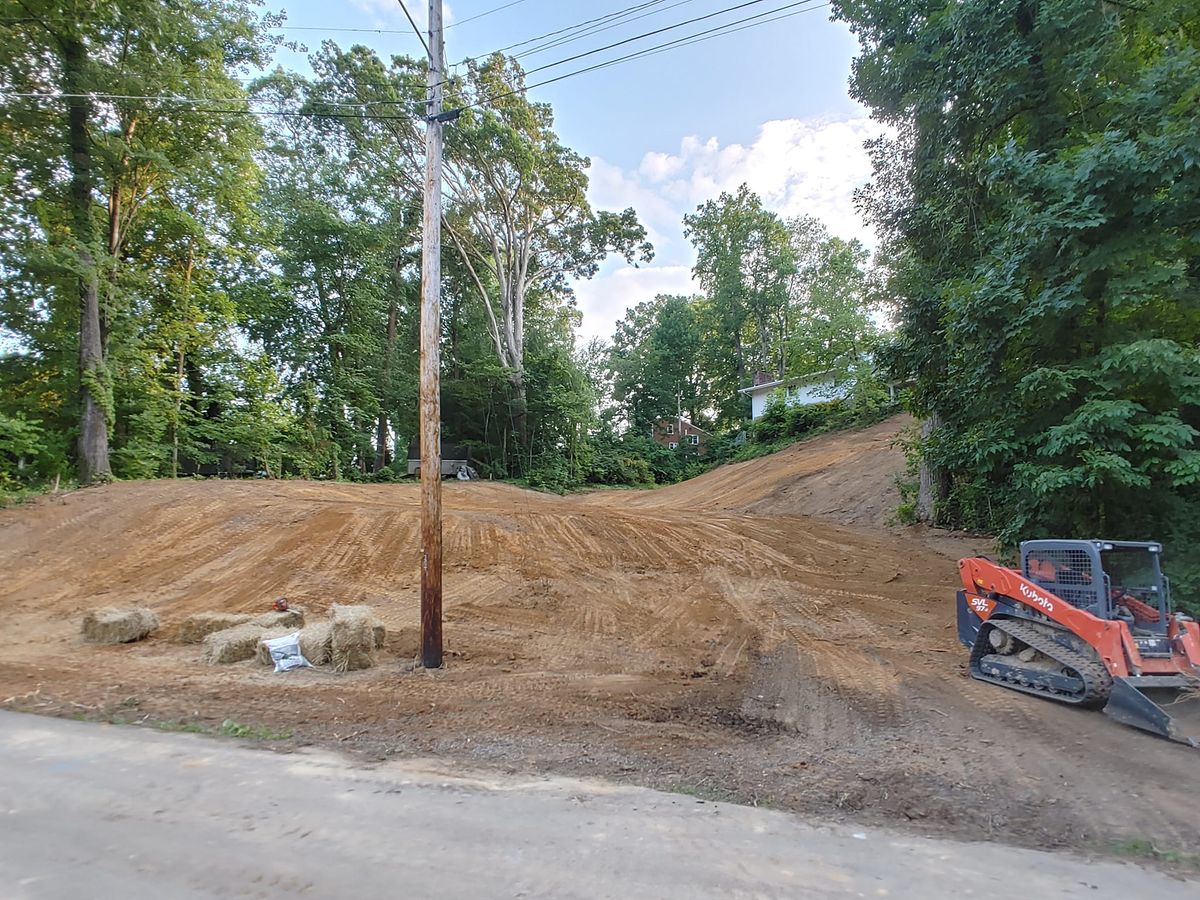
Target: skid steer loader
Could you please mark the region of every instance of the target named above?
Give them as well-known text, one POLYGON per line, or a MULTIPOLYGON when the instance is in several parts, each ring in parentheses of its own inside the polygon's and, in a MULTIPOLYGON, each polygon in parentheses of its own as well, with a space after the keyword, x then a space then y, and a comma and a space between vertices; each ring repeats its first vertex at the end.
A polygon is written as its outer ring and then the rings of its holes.
POLYGON ((1172 609, 1168 580, 1160 569, 1161 544, 1092 540, 1033 540, 1020 544, 1020 571, 1008 568, 980 556, 958 561, 963 588, 957 595, 958 639, 970 649, 969 672, 976 679, 1069 704, 1102 710, 1119 722, 1200 748, 1200 624, 1172 609))

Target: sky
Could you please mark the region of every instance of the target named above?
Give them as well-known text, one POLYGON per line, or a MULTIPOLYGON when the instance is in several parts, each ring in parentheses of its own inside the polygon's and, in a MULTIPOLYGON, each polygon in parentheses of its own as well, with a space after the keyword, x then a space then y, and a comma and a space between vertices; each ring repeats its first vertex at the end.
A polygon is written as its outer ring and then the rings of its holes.
MULTIPOLYGON (((798 6, 791 0, 661 0, 638 14, 646 17, 521 58, 529 84, 777 8, 790 17, 531 89, 531 99, 552 104, 559 138, 591 161, 589 198, 596 209, 635 208, 655 247, 654 262, 633 268, 620 259, 607 261, 594 279, 574 285, 583 317, 580 338, 609 337, 627 308, 661 293, 693 293, 699 289, 690 275, 696 256, 683 234, 682 218, 702 203, 747 182, 767 207, 784 216, 810 214, 824 221, 834 234, 875 244, 853 207, 853 191, 871 175, 863 142, 881 130, 848 94, 848 80, 856 43, 844 24, 830 21, 828 7, 817 0, 798 6), (632 37, 744 3, 746 7, 536 72, 537 68, 632 37)), ((635 0, 457 0, 445 4, 446 60, 456 62, 635 5, 635 0)), ((397 0, 297 0, 281 3, 268 0, 266 8, 288 14, 284 35, 314 50, 325 39, 345 46, 361 42, 383 55, 424 53, 397 0), (338 29, 378 29, 387 33, 338 29)), ((282 50, 276 61, 286 68, 308 71, 305 54, 282 50)), ((427 2, 407 0, 410 13, 424 26, 427 2)))

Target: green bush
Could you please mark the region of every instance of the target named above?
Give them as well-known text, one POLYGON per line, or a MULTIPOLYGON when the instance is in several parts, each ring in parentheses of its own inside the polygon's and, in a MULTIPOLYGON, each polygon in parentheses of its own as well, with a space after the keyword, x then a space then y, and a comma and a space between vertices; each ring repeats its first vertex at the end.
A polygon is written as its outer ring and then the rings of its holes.
POLYGON ((826 427, 835 427, 848 422, 850 412, 848 404, 842 400, 830 400, 816 403, 790 406, 786 411, 786 434, 793 436, 801 436, 826 427))
POLYGON ((0 413, 0 489, 14 488, 31 483, 48 474, 43 471, 47 449, 44 432, 39 422, 28 420, 23 417, 13 417, 0 413))
POLYGON ((776 390, 769 397, 762 414, 758 419, 754 420, 749 430, 750 434, 750 439, 758 443, 771 443, 778 440, 787 434, 789 408, 786 402, 782 391, 776 390))
POLYGON ((572 477, 566 459, 560 454, 546 454, 538 459, 527 473, 525 479, 527 484, 532 488, 562 493, 577 485, 572 477))
POLYGON ((620 480, 609 482, 615 484, 637 485, 652 484, 655 478, 647 460, 640 457, 632 456, 621 458, 620 480))

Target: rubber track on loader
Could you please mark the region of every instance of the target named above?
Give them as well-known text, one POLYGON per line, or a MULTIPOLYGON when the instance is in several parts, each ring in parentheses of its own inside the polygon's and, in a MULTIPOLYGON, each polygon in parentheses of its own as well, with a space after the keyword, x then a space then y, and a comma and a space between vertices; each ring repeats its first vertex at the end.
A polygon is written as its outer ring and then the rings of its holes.
POLYGON ((1083 690, 1075 694, 1068 694, 1038 682, 1045 671, 1034 667, 1022 667, 1016 655, 1002 657, 1004 664, 1025 671, 1027 683, 987 674, 981 668, 983 658, 991 654, 986 628, 981 629, 970 657, 970 674, 977 679, 1065 703, 1095 709, 1103 708, 1107 703, 1112 686, 1112 678, 1100 660, 1062 645, 1053 639, 1054 626, 1032 622, 1001 618, 988 622, 990 626, 1003 631, 1074 672, 1083 683, 1083 690))

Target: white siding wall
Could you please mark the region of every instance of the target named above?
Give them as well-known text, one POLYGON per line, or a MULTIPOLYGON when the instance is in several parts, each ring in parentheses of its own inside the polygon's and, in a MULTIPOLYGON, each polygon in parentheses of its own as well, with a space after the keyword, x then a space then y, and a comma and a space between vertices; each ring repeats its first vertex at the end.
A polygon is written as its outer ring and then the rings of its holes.
MULTIPOLYGON (((834 399, 843 399, 849 394, 849 384, 845 383, 836 387, 831 379, 798 386, 785 390, 785 401, 789 406, 800 405, 807 405, 834 399)), ((772 393, 779 387, 751 391, 752 409, 752 420, 761 416, 772 393)))

